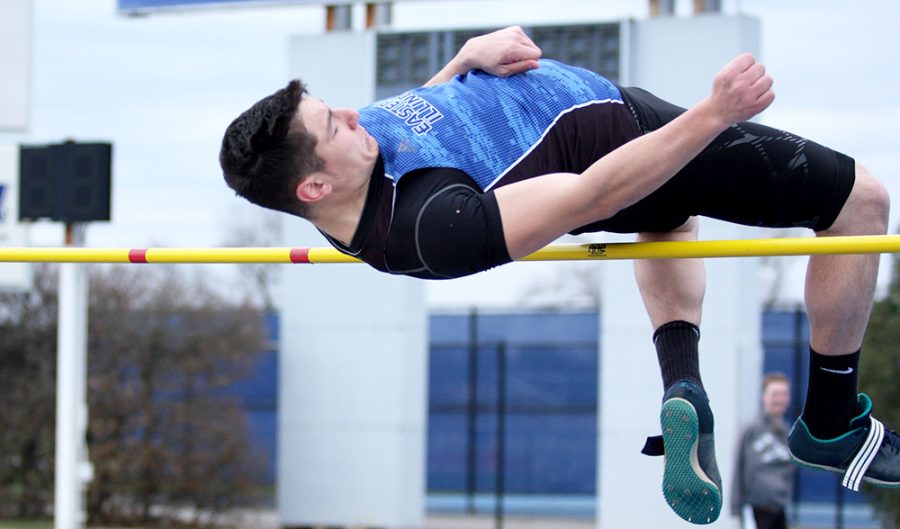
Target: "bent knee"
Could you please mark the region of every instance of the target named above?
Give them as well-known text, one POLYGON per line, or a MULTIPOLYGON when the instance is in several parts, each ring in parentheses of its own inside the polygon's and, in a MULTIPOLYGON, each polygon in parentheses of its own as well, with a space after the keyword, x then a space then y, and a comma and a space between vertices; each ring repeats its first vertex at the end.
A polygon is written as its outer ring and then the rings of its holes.
POLYGON ((865 167, 857 163, 856 168, 856 178, 852 189, 839 215, 831 227, 824 231, 828 234, 839 235, 883 234, 887 232, 889 219, 890 205, 890 197, 884 184, 873 176, 865 167))
POLYGON ((685 240, 693 240, 697 238, 699 227, 699 222, 696 216, 691 216, 684 224, 670 231, 664 232, 640 232, 638 235, 638 242, 674 241, 685 240))

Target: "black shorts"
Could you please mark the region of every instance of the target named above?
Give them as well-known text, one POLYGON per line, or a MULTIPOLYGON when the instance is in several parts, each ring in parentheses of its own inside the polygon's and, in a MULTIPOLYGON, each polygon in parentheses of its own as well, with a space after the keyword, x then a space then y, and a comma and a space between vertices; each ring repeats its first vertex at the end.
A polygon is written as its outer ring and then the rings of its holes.
MULTIPOLYGON (((611 218, 582 227, 573 233, 604 231, 622 233, 670 231, 682 225, 692 216, 699 215, 745 225, 776 228, 805 227, 818 231, 829 228, 836 219, 848 197, 855 181, 855 164, 852 158, 787 132, 750 122, 742 122, 731 127, 721 134, 692 161, 657 191, 611 218)), ((645 133, 660 128, 685 110, 666 102, 641 89, 626 88, 622 90, 623 98, 645 133)))

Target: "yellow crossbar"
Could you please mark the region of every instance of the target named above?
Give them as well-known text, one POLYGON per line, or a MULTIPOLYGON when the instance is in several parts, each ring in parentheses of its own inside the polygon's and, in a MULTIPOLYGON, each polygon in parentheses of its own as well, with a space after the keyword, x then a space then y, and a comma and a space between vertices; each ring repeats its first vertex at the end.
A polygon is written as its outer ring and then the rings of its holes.
MULTIPOLYGON (((671 258, 695 258, 843 254, 900 253, 900 235, 875 236, 817 237, 698 241, 684 242, 559 244, 550 245, 522 259, 528 261, 617 260, 671 258)), ((345 255, 332 248, 140 248, 21 247, 17 248, 0 248, 0 262, 50 262, 113 263, 359 263, 357 259, 345 255)))

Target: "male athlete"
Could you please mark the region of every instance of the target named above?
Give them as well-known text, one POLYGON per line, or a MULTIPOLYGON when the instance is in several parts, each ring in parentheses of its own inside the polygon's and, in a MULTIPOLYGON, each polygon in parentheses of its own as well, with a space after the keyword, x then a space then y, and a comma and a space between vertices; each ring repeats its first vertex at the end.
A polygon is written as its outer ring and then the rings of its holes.
MULTIPOLYGON (((542 51, 515 26, 471 40, 426 86, 357 110, 332 108, 308 95, 299 80, 254 104, 228 127, 219 157, 228 185, 252 203, 307 218, 341 251, 358 257, 380 271, 429 279, 453 278, 475 273, 528 255, 567 233, 606 231, 637 234, 640 241, 692 240, 697 237, 697 214, 753 226, 810 228, 819 236, 885 234, 890 203, 884 187, 851 158, 786 132, 746 122, 773 102, 772 80, 750 55, 737 56, 716 75, 711 94, 686 112, 636 88, 623 88, 591 72, 539 58, 542 51)), ((806 304, 810 323, 810 374, 805 409, 791 432, 790 448, 797 463, 847 474, 847 486, 857 488, 860 480, 900 489, 900 437, 871 417, 872 401, 857 392, 857 364, 875 288, 878 255, 811 256, 807 278, 806 304)), ((636 260, 636 276, 652 325, 663 379, 662 436, 649 441, 644 452, 666 455, 662 490, 667 502, 683 519, 700 524, 714 522, 721 508, 721 485, 714 454, 713 419, 698 369, 698 340, 705 281, 702 260, 636 260)))

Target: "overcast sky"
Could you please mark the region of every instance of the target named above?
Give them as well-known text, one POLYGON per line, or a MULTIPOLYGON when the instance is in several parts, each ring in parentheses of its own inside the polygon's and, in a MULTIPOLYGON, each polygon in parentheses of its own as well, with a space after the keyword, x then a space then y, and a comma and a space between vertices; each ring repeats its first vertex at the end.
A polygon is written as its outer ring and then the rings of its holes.
MULTIPOLYGON (((128 18, 117 15, 114 0, 35 0, 30 131, 20 134, 0 133, 1 143, 59 142, 67 138, 114 142, 113 222, 92 224, 88 232, 88 246, 212 246, 222 244, 235 217, 251 218, 257 210, 235 198, 222 182, 216 156, 222 132, 232 118, 254 101, 284 84, 287 77, 287 40, 290 35, 321 33, 324 15, 321 7, 297 6, 196 12, 128 18)), ((777 100, 761 121, 811 138, 856 157, 887 183, 896 204, 891 226, 898 226, 900 207, 900 4, 897 0, 725 0, 725 10, 759 17, 762 22, 762 58, 775 79, 777 100)), ((395 8, 395 28, 408 29, 616 20, 647 15, 646 0, 552 0, 460 0, 398 3, 395 8)), ((526 278, 500 295, 481 293, 480 281, 497 281, 488 278, 431 288, 428 299, 438 305, 491 298, 498 303, 514 299, 526 278)), ((32 243, 41 246, 58 246, 63 239, 59 228, 43 222, 32 231, 32 243)), ((508 277, 524 277, 522 266, 539 277, 553 272, 534 264, 519 265, 508 277)))

